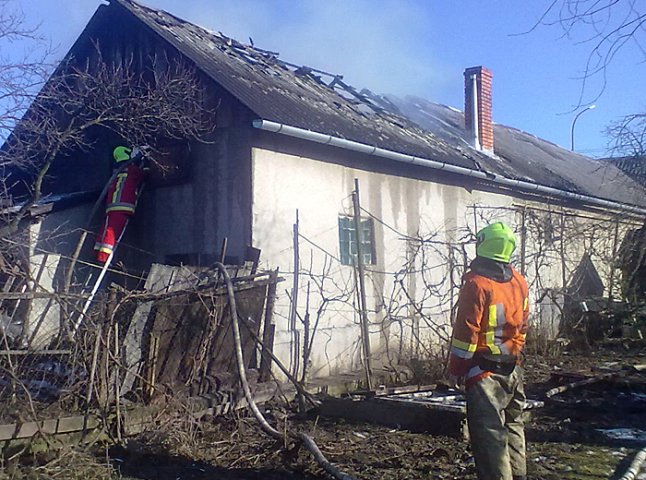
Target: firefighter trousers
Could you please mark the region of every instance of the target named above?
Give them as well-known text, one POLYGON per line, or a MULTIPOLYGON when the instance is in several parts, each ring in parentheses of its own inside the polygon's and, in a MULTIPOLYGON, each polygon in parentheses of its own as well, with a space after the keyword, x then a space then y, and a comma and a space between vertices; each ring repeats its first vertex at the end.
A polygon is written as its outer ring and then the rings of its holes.
POLYGON ((526 477, 526 457, 524 429, 522 416, 525 399, 522 368, 517 365, 511 375, 492 374, 466 389, 468 428, 479 480, 509 480, 526 477))
POLYGON ((102 229, 97 236, 96 242, 94 248, 96 257, 99 262, 104 263, 108 260, 109 256, 114 250, 116 244, 121 237, 125 229, 131 214, 127 212, 116 211, 118 212, 108 212, 105 217, 104 224, 102 229))

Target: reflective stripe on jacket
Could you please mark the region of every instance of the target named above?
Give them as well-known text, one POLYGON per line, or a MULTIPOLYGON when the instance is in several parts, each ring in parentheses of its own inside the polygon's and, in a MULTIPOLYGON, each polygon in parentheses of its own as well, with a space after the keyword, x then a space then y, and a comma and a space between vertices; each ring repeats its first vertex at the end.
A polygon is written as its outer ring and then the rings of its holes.
POLYGON ((525 343, 528 321, 529 307, 527 283, 523 276, 512 268, 512 276, 509 281, 500 282, 470 271, 465 275, 458 302, 458 310, 453 332, 449 363, 449 370, 453 375, 466 377, 466 386, 471 385, 491 374, 477 367, 474 357, 478 352, 489 352, 494 355, 508 354, 519 355, 525 343))
POLYGON ((105 243, 100 243, 102 242, 97 241, 94 246, 94 250, 105 253, 109 254, 112 253, 113 249, 113 245, 105 243))
POLYGON ((142 168, 134 164, 130 164, 122 172, 118 173, 116 177, 108 188, 106 199, 106 213, 115 212, 122 212, 130 214, 134 214, 137 198, 137 191, 144 178, 145 172, 142 168))

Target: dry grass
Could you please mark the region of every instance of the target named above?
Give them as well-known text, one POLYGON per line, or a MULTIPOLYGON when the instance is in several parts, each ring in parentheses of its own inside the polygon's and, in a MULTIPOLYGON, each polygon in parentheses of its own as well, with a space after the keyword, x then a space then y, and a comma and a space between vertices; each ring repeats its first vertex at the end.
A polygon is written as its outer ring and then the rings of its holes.
POLYGON ((87 480, 93 479, 102 480, 109 480, 121 478, 107 456, 107 449, 104 453, 97 449, 91 450, 76 448, 65 448, 37 454, 24 455, 18 459, 12 460, 0 470, 0 478, 10 480, 54 479, 87 480))

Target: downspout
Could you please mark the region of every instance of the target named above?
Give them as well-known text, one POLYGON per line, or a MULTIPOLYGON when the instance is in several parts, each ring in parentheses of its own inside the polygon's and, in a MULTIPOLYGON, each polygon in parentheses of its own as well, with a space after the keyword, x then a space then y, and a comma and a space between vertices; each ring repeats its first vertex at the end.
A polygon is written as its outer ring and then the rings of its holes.
POLYGON ((618 202, 598 198, 587 195, 570 192, 538 184, 494 175, 483 172, 428 159, 408 155, 333 136, 257 118, 253 123, 253 127, 262 130, 285 135, 301 139, 383 158, 400 162, 448 172, 482 180, 498 185, 531 193, 539 193, 563 199, 577 201, 600 207, 613 209, 640 215, 646 215, 646 209, 618 202))

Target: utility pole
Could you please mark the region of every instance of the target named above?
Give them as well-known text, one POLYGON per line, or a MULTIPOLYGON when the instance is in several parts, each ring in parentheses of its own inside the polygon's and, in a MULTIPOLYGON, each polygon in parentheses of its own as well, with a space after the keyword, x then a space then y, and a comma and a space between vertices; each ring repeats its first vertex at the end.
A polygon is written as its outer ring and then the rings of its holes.
POLYGON ((360 320, 366 380, 368 390, 372 390, 372 380, 371 357, 369 334, 365 287, 364 276, 364 268, 361 245, 361 226, 360 215, 359 182, 355 177, 355 188, 352 195, 354 214, 355 237, 357 254, 357 259, 356 264, 358 272, 359 297, 360 320))

